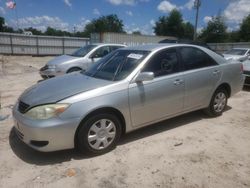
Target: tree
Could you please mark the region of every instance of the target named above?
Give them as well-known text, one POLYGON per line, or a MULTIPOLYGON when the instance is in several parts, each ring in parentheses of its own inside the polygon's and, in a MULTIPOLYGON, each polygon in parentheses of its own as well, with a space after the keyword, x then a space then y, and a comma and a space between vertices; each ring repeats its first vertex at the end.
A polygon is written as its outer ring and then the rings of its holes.
POLYGON ((43 35, 42 31, 39 30, 35 28, 29 27, 30 28, 25 28, 24 31, 28 31, 32 32, 33 35, 43 35))
POLYGON ((137 35, 141 35, 141 32, 139 31, 133 31, 132 34, 137 35))
POLYGON ((113 14, 105 16, 103 16, 97 19, 92 20, 91 22, 87 24, 84 30, 84 34, 89 37, 91 33, 96 33, 109 32, 113 32, 122 33, 124 32, 123 27, 123 21, 119 19, 117 15, 113 14))
POLYGON ((227 40, 228 36, 227 31, 226 33, 227 27, 223 19, 221 16, 214 16, 210 22, 209 20, 207 27, 203 29, 199 37, 199 39, 206 43, 213 42, 219 43, 220 42, 224 42, 227 40))
POLYGON ((154 31, 156 35, 169 36, 174 36, 179 38, 183 38, 184 37, 185 29, 190 30, 190 22, 187 26, 183 21, 182 15, 177 9, 173 9, 169 14, 169 16, 163 16, 159 17, 159 19, 156 23, 155 28, 154 26, 154 31))
POLYGON ((5 23, 5 19, 2 17, 0 17, 0 32, 7 32, 14 33, 15 32, 13 28, 11 27, 6 26, 5 23))
POLYGON ((0 32, 3 32, 5 25, 5 19, 2 17, 0 17, 0 32))
POLYGON ((246 42, 250 41, 250 13, 245 19, 244 17, 242 24, 241 23, 239 34, 240 32, 240 38, 241 40, 246 42))
POLYGON ((187 23, 183 23, 184 33, 184 34, 182 38, 192 40, 193 39, 194 31, 194 26, 189 22, 185 22, 187 23))
POLYGON ((48 27, 46 31, 44 33, 45 35, 54 36, 72 36, 73 34, 69 32, 55 29, 55 28, 48 27))

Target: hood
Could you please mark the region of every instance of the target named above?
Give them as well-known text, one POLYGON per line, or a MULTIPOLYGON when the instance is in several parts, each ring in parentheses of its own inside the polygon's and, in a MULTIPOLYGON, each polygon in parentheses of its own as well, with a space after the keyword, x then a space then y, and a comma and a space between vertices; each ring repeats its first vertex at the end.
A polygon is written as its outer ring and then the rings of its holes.
POLYGON ((246 56, 242 55, 233 55, 227 54, 223 54, 224 58, 227 60, 231 59, 236 60, 245 60, 246 56))
POLYGON ((49 79, 41 82, 29 88, 20 96, 19 100, 31 106, 34 106, 44 104, 55 103, 61 100, 74 95, 87 91, 95 89, 99 87, 105 86, 110 84, 114 82, 108 81, 86 76, 81 73, 77 72, 79 73, 73 73, 49 79))
POLYGON ((77 57, 66 55, 63 55, 56 57, 48 62, 47 65, 57 65, 67 62, 71 62, 75 61, 79 59, 79 57, 77 57))
POLYGON ((244 61, 243 66, 243 70, 246 71, 250 71, 250 60, 246 60, 248 61, 244 61))

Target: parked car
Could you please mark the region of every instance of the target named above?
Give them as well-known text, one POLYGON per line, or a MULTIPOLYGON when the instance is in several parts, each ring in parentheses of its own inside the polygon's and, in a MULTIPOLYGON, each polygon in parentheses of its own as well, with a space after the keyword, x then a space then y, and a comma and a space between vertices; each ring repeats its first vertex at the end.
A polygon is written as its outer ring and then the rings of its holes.
POLYGON ((250 60, 247 60, 243 62, 243 73, 245 77, 245 80, 244 85, 246 86, 250 86, 250 60))
POLYGON ((77 147, 80 151, 101 154, 113 149, 117 143, 121 135, 156 122, 196 110, 202 109, 211 116, 220 116, 226 108, 228 98, 241 90, 244 80, 242 65, 239 61, 227 61, 219 55, 208 49, 199 46, 175 44, 162 45, 158 44, 133 47, 119 49, 103 58, 86 71, 69 74, 40 82, 27 90, 22 94, 13 109, 13 116, 15 120, 15 129, 19 137, 32 148, 41 151, 53 151, 77 147))
POLYGON ((106 55, 115 50, 121 48, 125 47, 125 45, 115 44, 91 44, 83 47, 77 50, 70 55, 65 55, 59 56, 55 58, 48 62, 45 66, 40 69, 40 73, 41 77, 45 79, 68 73, 70 73, 76 71, 87 70, 88 67, 106 55))
POLYGON ((161 43, 170 43, 187 44, 201 46, 206 48, 212 50, 209 45, 203 42, 195 41, 191 40, 179 39, 174 40, 172 39, 165 39, 158 42, 161 43))
POLYGON ((248 59, 250 59, 250 49, 248 48, 234 48, 228 51, 223 54, 224 58, 228 60, 231 59, 237 60, 242 62, 248 59))

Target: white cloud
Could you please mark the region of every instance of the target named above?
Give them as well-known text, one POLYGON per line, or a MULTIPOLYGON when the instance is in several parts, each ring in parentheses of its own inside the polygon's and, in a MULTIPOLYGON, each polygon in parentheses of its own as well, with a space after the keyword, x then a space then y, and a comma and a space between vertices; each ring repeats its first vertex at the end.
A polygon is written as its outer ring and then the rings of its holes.
POLYGON ((204 28, 205 27, 198 27, 197 29, 197 33, 200 34, 204 28))
POLYGON ((163 1, 158 5, 157 9, 162 12, 165 13, 167 13, 173 10, 173 9, 177 9, 177 6, 173 4, 172 5, 169 1, 165 0, 163 1))
MULTIPOLYGON (((46 27, 51 27, 57 29, 63 30, 64 31, 68 31, 69 29, 69 25, 68 23, 63 21, 58 17, 52 17, 45 15, 43 16, 27 17, 18 19, 19 27, 24 28, 32 27, 38 29, 42 31, 44 31, 48 28, 46 27)), ((15 20, 11 20, 10 26, 14 27, 16 26, 16 22, 15 20)))
POLYGON ((79 24, 75 24, 74 26, 76 30, 77 31, 78 31, 82 32, 87 24, 91 22, 90 20, 83 17, 82 17, 79 24))
POLYGON ((108 2, 114 5, 123 5, 121 4, 128 5, 134 5, 135 4, 135 0, 107 0, 108 2))
POLYGON ((130 5, 130 6, 134 5, 138 3, 143 3, 151 1, 149 0, 107 0, 108 2, 114 5, 130 5))
POLYGON ((162 12, 165 13, 167 13, 173 10, 173 9, 184 10, 182 9, 192 10, 194 6, 194 1, 196 0, 188 0, 184 5, 180 6, 178 6, 174 4, 167 0, 163 0, 165 1, 160 1, 162 2, 158 5, 157 9, 162 12))
POLYGON ((93 10, 93 14, 96 15, 100 15, 101 14, 99 10, 96 8, 94 9, 93 10))
POLYGON ((151 25, 155 23, 153 19, 151 20, 146 24, 142 26, 138 26, 138 25, 133 23, 130 25, 125 25, 124 28, 126 32, 130 34, 134 32, 135 31, 139 31, 142 33, 140 34, 147 35, 154 35, 154 32, 152 26, 154 25, 151 25))
POLYGON ((155 21, 156 20, 152 19, 150 21, 151 26, 154 27, 155 25, 155 21))
POLYGON ((181 9, 186 9, 191 10, 194 6, 194 4, 195 0, 189 0, 187 3, 182 6, 178 7, 181 9))
POLYGON ((250 0, 239 0, 237 1, 233 1, 229 3, 229 4, 224 11, 223 14, 227 21, 231 23, 237 24, 241 23, 242 19, 250 13, 250 0))
POLYGON ((132 11, 126 11, 126 14, 130 16, 134 16, 133 15, 132 11))
POLYGON ((70 0, 64 0, 64 2, 67 6, 72 7, 72 2, 71 4, 70 0))
POLYGON ((205 16, 203 19, 203 20, 206 24, 213 19, 212 18, 211 16, 205 16))

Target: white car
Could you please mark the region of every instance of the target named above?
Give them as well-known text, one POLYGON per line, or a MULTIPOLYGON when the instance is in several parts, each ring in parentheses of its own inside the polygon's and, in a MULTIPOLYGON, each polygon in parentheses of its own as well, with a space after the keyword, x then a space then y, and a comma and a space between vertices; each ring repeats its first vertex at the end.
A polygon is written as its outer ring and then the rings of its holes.
POLYGON ((117 44, 89 44, 77 50, 70 55, 62 55, 55 58, 48 62, 45 66, 40 69, 40 73, 41 77, 45 79, 53 77, 64 74, 70 73, 76 71, 83 71, 87 70, 89 66, 96 62, 111 52, 117 49, 121 48, 126 47, 125 45, 117 44))
POLYGON ((223 54, 224 58, 227 60, 231 59, 240 61, 242 62, 248 59, 250 59, 250 48, 234 48, 228 51, 223 54))
POLYGON ((250 60, 247 60, 243 62, 243 73, 245 77, 245 80, 244 85, 246 86, 250 86, 250 60))

